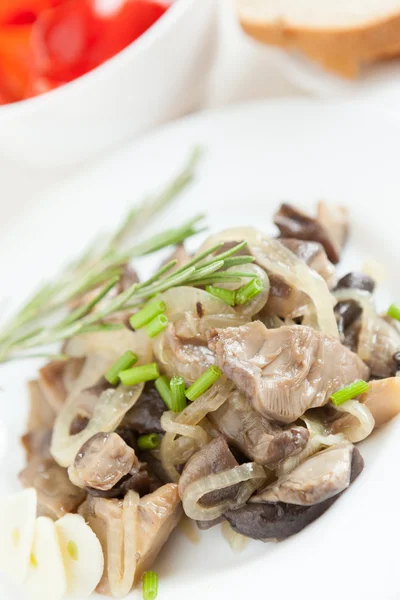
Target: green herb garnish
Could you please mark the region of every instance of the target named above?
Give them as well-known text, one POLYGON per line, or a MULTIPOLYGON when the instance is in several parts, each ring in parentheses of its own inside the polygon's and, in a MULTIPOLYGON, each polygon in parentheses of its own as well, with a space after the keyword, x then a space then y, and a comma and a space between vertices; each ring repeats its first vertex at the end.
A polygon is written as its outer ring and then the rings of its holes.
POLYGON ((154 433, 149 433, 151 434, 146 434, 142 435, 137 438, 137 445, 139 449, 144 450, 152 450, 158 448, 160 445, 160 438, 158 434, 154 433))
POLYGON ((116 385, 119 380, 119 373, 133 366, 138 360, 138 356, 131 351, 126 351, 112 366, 109 370, 105 375, 105 379, 112 385, 116 385))
POLYGON ((191 401, 195 400, 209 389, 219 378, 222 374, 222 371, 216 366, 212 365, 186 390, 185 394, 187 398, 191 401))
POLYGON ((364 393, 369 390, 369 384, 363 380, 359 380, 348 386, 340 390, 333 393, 330 398, 332 402, 336 407, 364 393))
POLYGON ((160 375, 157 363, 151 363, 151 364, 134 367, 126 370, 120 371, 119 376, 121 381, 124 386, 132 386, 141 383, 157 379, 160 375))

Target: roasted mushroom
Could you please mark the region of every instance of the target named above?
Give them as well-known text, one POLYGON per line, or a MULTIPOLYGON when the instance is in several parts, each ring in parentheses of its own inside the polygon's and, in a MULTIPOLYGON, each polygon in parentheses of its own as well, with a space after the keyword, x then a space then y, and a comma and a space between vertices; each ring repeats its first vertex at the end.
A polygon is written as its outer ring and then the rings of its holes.
POLYGON ((209 331, 209 346, 215 352, 217 364, 224 372, 248 398, 255 410, 268 419, 274 419, 283 423, 292 423, 309 409, 326 404, 333 392, 359 379, 368 379, 368 369, 357 355, 348 350, 337 340, 306 326, 295 326, 269 330, 258 320, 245 326, 209 331))
POLYGON ((340 257, 340 252, 346 240, 348 231, 348 211, 343 207, 333 207, 321 202, 318 205, 317 218, 310 217, 296 208, 288 204, 283 204, 275 215, 274 222, 278 227, 283 237, 292 237, 298 239, 318 242, 322 244, 326 252, 329 259, 332 263, 337 264, 340 257))
POLYGON ((309 433, 304 427, 296 426, 284 428, 265 419, 253 408, 245 396, 237 390, 233 390, 228 399, 218 410, 209 413, 209 419, 228 440, 230 444, 240 450, 244 455, 262 465, 272 465, 290 456, 295 455, 302 451, 305 447, 309 438, 309 433))
MULTIPOLYGON (((347 483, 347 487, 356 479, 363 469, 364 462, 358 450, 350 444, 347 451, 337 453, 339 463, 344 455, 346 468, 339 479, 340 485, 333 485, 325 495, 325 500, 312 504, 297 504, 278 501, 270 502, 258 497, 236 510, 227 511, 224 515, 234 530, 238 533, 255 539, 264 540, 276 539, 281 540, 297 533, 324 513, 338 498, 344 490, 343 485, 345 479, 347 483)), ((305 478, 299 480, 297 490, 292 471, 292 476, 294 487, 292 496, 289 489, 286 497, 297 500, 302 498, 302 491, 306 495, 314 488, 313 484, 309 485, 309 481, 307 477, 307 464, 311 459, 316 465, 317 477, 322 483, 324 479, 323 471, 330 482, 332 477, 329 468, 325 469, 323 452, 313 457, 301 465, 305 478)), ((317 494, 313 498, 323 497, 317 494)))
POLYGON ((83 488, 95 488, 101 490, 107 491, 114 487, 120 480, 120 479, 128 474, 137 460, 135 454, 134 450, 127 445, 117 433, 98 433, 89 439, 82 447, 76 456, 74 464, 69 471, 70 477, 75 484, 83 488))

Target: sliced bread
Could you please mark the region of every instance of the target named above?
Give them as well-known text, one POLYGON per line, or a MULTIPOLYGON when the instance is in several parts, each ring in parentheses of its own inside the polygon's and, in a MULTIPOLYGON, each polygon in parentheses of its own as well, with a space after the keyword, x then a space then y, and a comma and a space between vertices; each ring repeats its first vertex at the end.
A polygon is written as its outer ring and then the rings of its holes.
POLYGON ((371 62, 400 54, 400 0, 236 0, 241 25, 245 32, 261 42, 283 47, 297 49, 320 63, 327 69, 349 78, 356 77, 360 66, 364 63, 371 62))

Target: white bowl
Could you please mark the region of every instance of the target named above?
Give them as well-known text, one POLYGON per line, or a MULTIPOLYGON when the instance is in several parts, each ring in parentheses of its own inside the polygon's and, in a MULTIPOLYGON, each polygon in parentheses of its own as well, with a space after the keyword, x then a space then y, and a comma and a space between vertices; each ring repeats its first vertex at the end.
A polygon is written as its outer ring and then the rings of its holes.
POLYGON ((38 165, 59 167, 77 163, 94 156, 103 150, 165 121, 179 116, 193 109, 200 100, 214 53, 216 36, 215 0, 176 0, 159 20, 137 40, 110 60, 86 75, 62 87, 38 97, 13 104, 0 107, 0 153, 38 165))

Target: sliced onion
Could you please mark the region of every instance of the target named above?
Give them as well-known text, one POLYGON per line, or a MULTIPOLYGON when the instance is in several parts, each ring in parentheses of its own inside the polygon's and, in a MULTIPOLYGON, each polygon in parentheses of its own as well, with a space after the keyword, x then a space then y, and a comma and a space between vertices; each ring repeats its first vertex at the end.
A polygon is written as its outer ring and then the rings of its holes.
POLYGON ((177 416, 171 410, 163 413, 161 420, 161 427, 168 433, 172 433, 176 435, 181 435, 192 439, 195 441, 199 448, 207 444, 209 440, 206 432, 202 428, 197 425, 196 426, 183 424, 177 422, 174 417, 177 416))
POLYGON ((263 315, 259 315, 259 319, 267 328, 268 329, 273 329, 281 327, 285 325, 285 324, 284 320, 283 320, 276 315, 272 314, 261 314, 263 315))
POLYGON ((374 349, 377 332, 379 324, 377 313, 370 293, 362 290, 353 289, 339 289, 334 292, 335 298, 339 301, 353 300, 362 308, 361 325, 358 343, 358 348, 357 352, 361 359, 365 361, 369 360, 374 349))
POLYGON ((161 423, 163 427, 167 432, 162 441, 160 451, 160 457, 164 469, 172 481, 177 482, 180 476, 175 465, 185 464, 194 453, 205 443, 205 439, 209 440, 209 436, 205 430, 201 427, 197 425, 204 421, 206 415, 210 412, 217 410, 228 398, 235 386, 224 377, 221 377, 213 386, 188 406, 172 420, 171 413, 164 413, 161 423), (187 436, 189 431, 190 440, 186 437, 175 438, 180 434, 187 436), (189 429, 179 429, 188 426, 192 427, 189 429), (193 443, 188 444, 189 440, 193 443))
POLYGON ((161 443, 160 452, 161 461, 164 469, 173 482, 179 481, 180 474, 176 469, 176 465, 184 464, 200 448, 209 442, 209 437, 207 432, 197 425, 182 424, 177 422, 175 413, 169 412, 165 412, 161 418, 161 425, 166 433, 161 443), (177 435, 181 435, 182 437, 175 439, 177 435))
POLYGON ((139 495, 135 492, 129 491, 126 495, 123 501, 122 510, 118 518, 107 517, 106 525, 107 527, 107 572, 110 589, 112 596, 118 598, 125 597, 130 591, 133 585, 137 561, 136 550, 136 543, 138 523, 138 513, 139 495))
POLYGON ((233 530, 228 521, 224 521, 221 526, 221 531, 223 536, 229 544, 233 552, 238 553, 243 551, 246 547, 249 541, 249 538, 238 533, 233 530))
POLYGON ((345 439, 344 435, 339 433, 335 435, 329 433, 324 424, 308 415, 307 416, 303 415, 301 419, 305 424, 310 434, 310 438, 304 450, 298 455, 289 457, 281 461, 275 472, 278 477, 289 473, 300 464, 312 455, 315 454, 323 448, 342 443, 345 439))
POLYGON ((206 342, 205 332, 211 327, 219 327, 238 326, 248 321, 239 317, 234 309, 223 301, 203 290, 188 286, 181 286, 169 290, 157 296, 157 300, 161 300, 165 302, 166 308, 166 314, 170 321, 175 324, 175 329, 178 336, 182 339, 190 339, 195 337, 200 342, 206 342), (185 336, 185 328, 178 325, 182 320, 186 321, 188 331, 185 336), (215 324, 210 324, 214 321, 215 324))
POLYGON ((244 504, 254 491, 263 484, 266 478, 264 470, 261 466, 253 462, 240 465, 229 470, 214 474, 208 475, 197 480, 187 486, 183 494, 182 502, 184 511, 186 515, 195 520, 212 520, 220 517, 225 511, 236 508, 244 504), (200 499, 207 493, 226 488, 239 483, 243 483, 236 498, 223 501, 219 505, 210 507, 202 507, 199 503, 200 499))
POLYGON ((278 240, 259 236, 258 241, 251 244, 251 251, 257 262, 260 265, 268 272, 281 276, 287 284, 305 293, 310 299, 315 309, 317 324, 320 330, 334 337, 338 338, 338 332, 335 318, 333 310, 333 299, 326 282, 321 276, 293 253, 282 245, 278 240))
POLYGON ((318 435, 314 437, 311 437, 303 451, 298 455, 287 458, 281 462, 276 470, 276 475, 279 477, 289 473, 308 458, 312 455, 318 453, 322 448, 342 443, 344 440, 344 436, 340 434, 335 435, 318 435))
POLYGON ((198 398, 187 406, 182 412, 177 415, 175 421, 179 423, 190 425, 197 425, 210 412, 214 412, 224 404, 234 389, 235 389, 234 384, 222 376, 220 379, 198 398))
MULTIPOLYGON (((176 483, 179 481, 180 475, 176 468, 176 464, 181 464, 179 460, 175 455, 175 447, 174 442, 176 437, 174 433, 166 433, 163 437, 161 442, 160 449, 160 457, 163 468, 166 473, 171 481, 176 483)), ((193 443, 193 453, 195 452, 195 448, 193 443)), ((191 457, 189 456, 187 460, 191 457)))
POLYGON ((371 412, 367 406, 356 400, 350 400, 339 406, 335 407, 337 411, 344 414, 344 416, 333 422, 331 426, 332 433, 342 433, 346 439, 353 443, 356 443, 361 441, 370 435, 375 426, 375 421, 371 412))
POLYGON ((82 432, 75 435, 70 435, 71 425, 78 411, 79 393, 83 390, 95 384, 114 362, 128 349, 134 351, 139 357, 138 365, 151 362, 153 354, 151 342, 144 331, 134 332, 124 329, 105 333, 94 333, 75 337, 67 342, 66 352, 74 356, 87 357, 80 374, 55 421, 52 438, 51 453, 56 461, 62 466, 68 467, 72 464, 79 449, 88 439, 97 433, 112 431, 118 426, 126 412, 133 406, 140 396, 144 386, 143 384, 130 387, 121 386, 116 389, 109 389, 102 393, 87 426, 82 432))
POLYGON ((200 252, 211 247, 220 241, 231 241, 246 240, 251 253, 255 258, 258 264, 268 272, 281 276, 286 283, 305 293, 309 297, 315 308, 317 326, 324 332, 337 338, 338 332, 333 309, 333 300, 327 285, 323 278, 294 254, 286 248, 276 239, 269 238, 254 228, 238 228, 226 230, 208 238, 199 251, 200 252))
POLYGON ((83 444, 94 435, 100 432, 113 432, 122 420, 125 414, 135 403, 139 398, 143 390, 144 384, 142 383, 135 386, 129 387, 120 386, 116 389, 108 389, 101 394, 95 406, 93 415, 85 429, 78 434, 70 435, 71 424, 76 415, 76 397, 72 397, 64 406, 57 418, 54 425, 50 452, 54 458, 61 466, 68 467, 73 463, 76 455, 83 444))
MULTIPOLYGON (((255 275, 261 282, 263 287, 262 291, 250 301, 242 305, 235 306, 235 311, 238 317, 249 319, 260 312, 264 307, 268 300, 270 289, 270 281, 266 271, 257 265, 253 264, 246 264, 240 270, 241 272, 255 275)), ((232 282, 219 285, 223 288, 232 290, 236 290, 247 283, 250 279, 244 278, 239 282, 232 282)), ((232 267, 226 270, 227 273, 239 271, 237 267, 232 267)))

